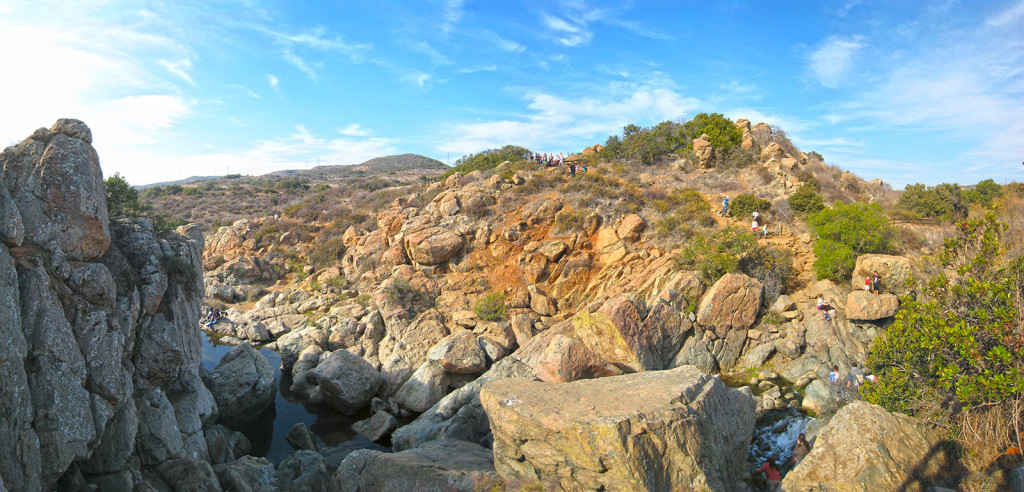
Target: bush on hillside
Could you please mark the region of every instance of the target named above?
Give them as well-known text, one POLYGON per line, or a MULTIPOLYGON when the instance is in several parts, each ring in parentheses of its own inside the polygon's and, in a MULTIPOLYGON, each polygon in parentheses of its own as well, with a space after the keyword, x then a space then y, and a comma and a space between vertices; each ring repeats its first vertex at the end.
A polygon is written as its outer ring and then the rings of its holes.
POLYGON ((507 315, 507 309, 505 305, 506 295, 499 293, 489 293, 478 300, 474 307, 474 312, 480 320, 487 321, 502 321, 506 319, 507 315))
POLYGON ((109 216, 117 216, 138 217, 148 210, 141 202, 138 191, 133 187, 118 173, 115 173, 105 180, 106 200, 109 216))
POLYGON ((817 212, 825 208, 824 202, 822 198, 816 191, 816 186, 805 182, 793 195, 789 197, 788 202, 792 209, 802 216, 806 216, 817 212))
POLYGON ((718 113, 701 113, 682 125, 688 148, 692 148, 692 140, 699 137, 703 134, 707 134, 712 145, 716 149, 727 149, 738 146, 742 140, 742 132, 733 121, 718 113))
POLYGON ((992 179, 987 179, 980 182, 971 190, 962 190, 962 197, 963 201, 969 204, 978 204, 986 208, 991 208, 994 200, 1000 196, 1003 188, 992 179))
POLYGON ((750 217, 754 211, 765 214, 771 210, 771 203, 767 200, 760 199, 750 193, 745 193, 737 196, 730 201, 729 210, 729 215, 735 217, 750 217))
POLYGON ((896 253, 895 240, 897 233, 890 223, 885 213, 878 204, 868 204, 859 202, 851 204, 837 202, 833 208, 826 208, 809 216, 807 221, 818 237, 813 250, 817 258, 814 264, 815 271, 819 279, 829 279, 838 282, 850 279, 857 256, 870 253, 885 254, 896 253))
POLYGON ((967 213, 967 207, 962 196, 962 191, 958 184, 945 183, 932 187, 920 183, 906 186, 897 203, 897 208, 912 215, 922 217, 937 218, 947 220, 953 220, 966 217, 967 213))
POLYGON ((893 324, 872 346, 868 361, 882 384, 865 386, 863 392, 868 400, 894 411, 914 414, 926 399, 938 398, 942 402, 955 400, 967 406, 989 404, 1019 398, 1024 385, 1024 339, 1020 335, 1022 299, 1024 292, 1024 257, 1006 257, 1000 245, 1000 237, 1008 228, 990 214, 984 218, 958 223, 956 236, 948 238, 940 257, 943 266, 957 273, 952 279, 940 274, 928 284, 926 300, 905 298, 893 324))
POLYGON ((534 154, 531 150, 515 145, 507 145, 499 149, 491 149, 475 154, 469 154, 457 160, 454 167, 445 172, 441 179, 446 178, 457 172, 465 174, 474 171, 491 169, 506 161, 514 162, 527 160, 534 154))
POLYGON ((795 273, 790 255, 786 252, 758 244, 754 236, 736 228, 730 227, 705 235, 699 235, 673 259, 678 268, 696 270, 701 280, 707 285, 711 285, 727 273, 741 272, 762 282, 766 288, 763 303, 768 306, 775 301, 780 294, 790 287, 795 279, 795 273))
POLYGON ((676 188, 664 196, 651 202, 652 207, 659 213, 664 214, 653 223, 658 237, 669 238, 684 235, 691 233, 695 227, 710 227, 716 224, 711 214, 710 207, 701 194, 695 190, 688 188, 676 188))

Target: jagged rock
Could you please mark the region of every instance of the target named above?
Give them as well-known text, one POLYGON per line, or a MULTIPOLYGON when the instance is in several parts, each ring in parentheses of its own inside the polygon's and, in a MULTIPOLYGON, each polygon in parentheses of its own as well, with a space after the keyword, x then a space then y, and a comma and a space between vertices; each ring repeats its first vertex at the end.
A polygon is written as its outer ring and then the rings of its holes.
POLYGON ((331 472, 325 459, 318 453, 306 450, 301 450, 294 453, 279 464, 276 469, 274 475, 280 488, 281 492, 330 492, 338 489, 331 477, 331 472))
POLYGON ((780 295, 772 305, 770 309, 771 312, 778 313, 780 314, 784 312, 790 311, 796 308, 795 304, 789 296, 784 294, 785 295, 780 295))
POLYGON ((445 396, 449 383, 449 375, 437 361, 431 360, 422 364, 395 394, 392 400, 402 408, 417 413, 424 412, 445 396))
POLYGON ((170 488, 176 491, 217 492, 222 490, 218 478, 210 464, 205 461, 183 458, 169 460, 159 465, 156 470, 159 475, 170 488))
POLYGON ((135 442, 136 453, 140 458, 143 465, 157 465, 169 459, 184 457, 184 447, 178 427, 173 407, 162 390, 154 388, 134 397, 138 415, 138 431, 135 442))
POLYGON ((214 465, 213 469, 223 489, 233 492, 274 492, 279 489, 273 484, 274 466, 267 459, 250 456, 244 456, 231 462, 214 465))
POLYGON ((270 405, 274 402, 277 386, 274 370, 264 356, 246 342, 231 349, 221 360, 212 372, 212 392, 216 400, 221 422, 231 426, 253 421, 270 405))
POLYGON ((4 244, 8 247, 18 247, 22 245, 25 234, 24 227, 19 210, 8 192, 7 188, 0 181, 0 244, 4 244))
POLYGON ((853 320, 875 320, 887 318, 893 316, 899 308, 899 300, 895 295, 889 294, 883 294, 875 295, 863 290, 858 291, 854 290, 849 295, 846 304, 846 318, 853 320))
POLYGON ((83 472, 94 475, 112 473, 121 469, 127 459, 135 450, 135 441, 139 426, 137 410, 133 399, 128 398, 107 425, 100 439, 99 445, 94 449, 92 455, 88 460, 80 461, 79 465, 83 472))
POLYGON ((437 265, 450 259, 463 246, 462 238, 456 233, 440 227, 429 227, 407 234, 402 241, 410 259, 422 265, 437 265))
POLYGON ((670 363, 682 344, 683 337, 680 315, 666 303, 656 303, 645 321, 636 306, 628 297, 620 296, 607 301, 594 315, 582 311, 572 318, 576 337, 592 351, 608 362, 630 371, 653 370, 663 369, 670 363))
POLYGON ((646 221, 637 214, 629 214, 623 218, 616 229, 616 232, 619 238, 624 241, 630 243, 638 241, 641 233, 646 229, 646 221))
POLYGON ((906 487, 924 486, 917 477, 935 476, 948 468, 955 458, 946 454, 954 451, 943 446, 938 432, 905 415, 889 413, 881 407, 860 401, 855 401, 841 408, 831 420, 817 433, 812 450, 805 459, 786 476, 783 485, 786 490, 821 489, 876 490, 894 490, 906 487))
POLYGON ((699 305, 697 312, 697 321, 700 325, 712 328, 716 336, 723 339, 728 331, 739 329, 745 330, 753 325, 760 307, 763 289, 763 285, 757 280, 739 273, 730 273, 718 280, 704 296, 699 305))
POLYGON ((438 196, 435 201, 439 213, 443 216, 452 216, 459 212, 460 208, 457 197, 452 192, 447 192, 438 196))
POLYGON ((398 421, 389 413, 383 410, 378 410, 372 417, 357 422, 352 425, 352 430, 372 441, 378 441, 393 431, 398 426, 398 421))
POLYGON ((596 354, 576 337, 572 333, 568 326, 553 327, 535 337, 516 353, 516 357, 525 364, 532 368, 534 374, 538 379, 548 382, 565 382, 611 375, 605 367, 606 363, 604 359, 596 354))
POLYGON ((309 345, 299 354, 298 358, 291 367, 292 377, 292 384, 289 390, 295 394, 308 396, 309 392, 314 385, 308 380, 308 373, 319 364, 321 356, 325 350, 316 345, 309 345))
POLYGON ((819 379, 815 379, 808 384, 804 390, 801 408, 805 411, 812 414, 819 414, 822 410, 827 405, 829 396, 829 389, 827 383, 819 379))
POLYGON ((754 148, 755 144, 751 130, 751 125, 749 120, 743 119, 738 119, 736 122, 736 126, 742 131, 741 148, 745 150, 750 150, 754 148))
POLYGON ((510 320, 510 326, 515 338, 516 345, 523 347, 533 336, 533 321, 531 317, 527 315, 521 314, 519 315, 513 315, 510 320))
POLYGON ((384 453, 370 450, 358 451, 349 455, 338 468, 334 476, 335 483, 345 492, 384 490, 438 490, 471 492, 479 490, 482 483, 494 483, 497 478, 490 456, 490 450, 477 444, 461 441, 444 439, 426 444, 420 447, 395 453, 384 453))
POLYGON ((755 402, 748 394, 728 388, 718 379, 704 374, 694 367, 687 366, 665 371, 653 371, 614 377, 555 384, 516 379, 505 379, 486 383, 480 397, 493 429, 495 467, 505 480, 529 480, 558 477, 560 487, 570 490, 666 490, 678 487, 705 487, 715 490, 734 489, 742 485, 750 437, 753 431, 755 402), (655 450, 657 458, 641 450, 655 450))
POLYGON ((905 257, 874 254, 862 255, 857 258, 851 281, 851 285, 854 290, 863 290, 865 277, 877 274, 882 277, 882 291, 898 296, 903 296, 910 292, 911 288, 906 285, 907 280, 912 277, 913 273, 909 259, 905 257))
POLYGON ((530 307, 533 311, 542 316, 553 316, 557 311, 557 305, 555 301, 538 291, 539 292, 532 292, 530 296, 530 307))
MULTIPOLYGON (((24 238, 40 245, 55 245, 69 260, 90 261, 100 258, 109 246, 111 241, 104 183, 97 154, 91 145, 88 127, 79 120, 60 119, 41 140, 36 135, 4 150, 0 157, 0 169, 4 169, 4 180, 11 198, 18 208, 24 231, 24 238)), ((8 237, 17 236, 17 228, 10 216, 8 237)))
POLYGON ((252 452, 252 447, 248 439, 245 435, 240 432, 232 430, 220 424, 215 425, 205 428, 203 433, 206 441, 211 463, 215 465, 218 464, 231 462, 252 452))
POLYGON ((564 207, 564 203, 556 199, 545 198, 541 198, 526 205, 522 210, 522 216, 527 225, 535 225, 553 222, 556 213, 564 207))
POLYGON ((502 378, 517 377, 535 377, 530 367, 520 361, 513 355, 500 361, 474 381, 450 393, 412 422, 396 430, 392 435, 392 446, 398 451, 420 446, 429 441, 446 438, 469 441, 484 445, 489 444, 490 429, 487 417, 480 405, 479 396, 480 387, 486 382, 502 378))
POLYGON ((692 145, 694 153, 700 167, 705 168, 710 166, 714 154, 714 150, 707 134, 703 134, 698 138, 693 139, 692 145))
POLYGON ((692 336, 687 338, 683 346, 672 362, 671 367, 678 367, 687 365, 691 365, 695 366, 702 371, 708 374, 713 374, 718 372, 719 367, 717 361, 708 344, 708 341, 702 336, 692 336))
POLYGON ((438 362, 446 371, 457 374, 473 374, 481 372, 486 369, 486 355, 477 341, 477 337, 473 332, 466 330, 461 330, 448 335, 431 348, 427 354, 430 359, 438 362))
POLYGON ((368 362, 360 356, 346 350, 340 350, 331 353, 323 359, 317 367, 308 373, 308 377, 319 385, 321 395, 325 403, 346 415, 353 415, 361 409, 366 407, 381 385, 381 374, 368 362))
POLYGON ((774 342, 768 341, 755 347, 744 354, 738 363, 740 367, 747 368, 759 368, 774 354, 776 349, 774 342))
POLYGON ((302 450, 317 451, 316 437, 303 423, 299 422, 292 426, 285 438, 289 445, 296 451, 302 450))

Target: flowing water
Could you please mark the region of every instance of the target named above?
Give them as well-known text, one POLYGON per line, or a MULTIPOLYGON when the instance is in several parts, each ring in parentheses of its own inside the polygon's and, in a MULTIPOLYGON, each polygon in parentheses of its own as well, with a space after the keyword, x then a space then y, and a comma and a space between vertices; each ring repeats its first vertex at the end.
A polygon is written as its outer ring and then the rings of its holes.
POLYGON ((769 459, 774 459, 784 473, 792 468, 793 449, 797 441, 799 434, 806 432, 807 426, 814 419, 795 409, 789 408, 770 412, 757 421, 756 435, 751 444, 748 463, 756 469, 762 465, 769 459))
MULTIPOLYGON (((350 439, 353 435, 351 428, 352 423, 369 415, 345 416, 325 406, 304 405, 287 393, 287 389, 291 384, 290 378, 286 377, 282 381, 281 368, 281 359, 278 353, 267 348, 262 348, 258 350, 266 358, 274 369, 278 384, 274 405, 269 408, 253 422, 240 429, 249 439, 253 447, 253 455, 266 457, 270 461, 276 464, 293 453, 291 446, 286 442, 285 437, 293 425, 303 422, 318 438, 321 445, 335 446, 350 439)), ((204 367, 212 372, 223 356, 235 346, 220 344, 204 332, 202 360, 204 367)))

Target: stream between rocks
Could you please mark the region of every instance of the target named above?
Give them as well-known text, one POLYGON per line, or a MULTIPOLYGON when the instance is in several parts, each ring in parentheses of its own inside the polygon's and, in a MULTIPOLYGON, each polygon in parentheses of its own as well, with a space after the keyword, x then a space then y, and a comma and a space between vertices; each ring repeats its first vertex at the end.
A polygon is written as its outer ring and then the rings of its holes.
MULTIPOLYGON (((275 371, 278 387, 274 405, 269 408, 253 422, 239 429, 249 439, 253 449, 253 455, 263 457, 276 464, 291 455, 294 451, 284 438, 295 423, 303 423, 317 436, 320 446, 336 446, 350 440, 354 434, 351 427, 354 422, 369 417, 368 411, 348 417, 324 405, 304 405, 287 393, 291 384, 290 377, 282 378, 280 354, 268 348, 260 348, 259 352, 266 358, 275 371)), ((216 337, 203 331, 202 365, 208 370, 212 371, 221 359, 234 345, 217 343, 216 337)))
POLYGON ((795 466, 791 461, 793 457, 793 449, 800 433, 806 433, 808 424, 816 420, 793 408, 786 409, 770 411, 759 419, 756 424, 756 435, 750 446, 748 465, 752 471, 762 466, 769 458, 773 459, 778 463, 783 476, 795 466))

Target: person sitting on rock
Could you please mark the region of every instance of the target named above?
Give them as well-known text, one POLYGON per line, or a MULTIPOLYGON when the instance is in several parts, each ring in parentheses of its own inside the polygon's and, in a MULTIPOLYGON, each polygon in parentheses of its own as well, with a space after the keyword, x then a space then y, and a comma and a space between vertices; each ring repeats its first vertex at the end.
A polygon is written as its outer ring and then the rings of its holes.
POLYGON ((805 458, 810 451, 810 447, 803 433, 799 434, 797 442, 793 450, 793 454, 792 463, 799 464, 805 458))
POLYGON ((773 491, 779 490, 779 488, 781 481, 781 476, 778 468, 774 460, 775 459, 769 459, 762 467, 757 470, 757 473, 764 473, 768 486, 768 490, 773 491))
POLYGON ((880 294, 881 284, 881 277, 876 272, 871 279, 871 292, 876 295, 880 294))
POLYGON ((827 321, 831 321, 831 315, 834 315, 835 309, 831 307, 829 301, 824 298, 824 293, 819 294, 817 301, 817 309, 823 312, 824 316, 827 321))

